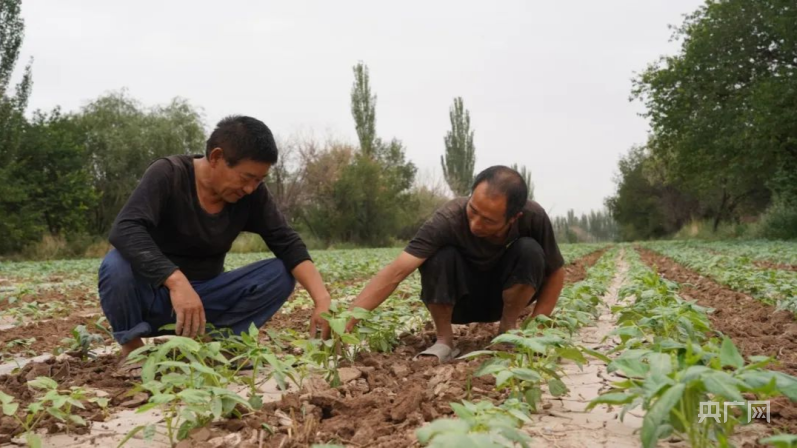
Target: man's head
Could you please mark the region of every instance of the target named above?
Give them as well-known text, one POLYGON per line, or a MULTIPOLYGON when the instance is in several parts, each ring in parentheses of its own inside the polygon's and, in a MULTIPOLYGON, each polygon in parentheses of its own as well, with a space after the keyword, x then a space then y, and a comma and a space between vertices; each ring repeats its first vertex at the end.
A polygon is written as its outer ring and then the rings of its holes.
POLYGON ((470 229, 475 236, 483 238, 502 236, 506 231, 522 214, 522 210, 527 201, 528 189, 524 179, 518 172, 505 166, 493 166, 483 171, 477 175, 473 183, 471 196, 467 205, 467 213, 470 229))
POLYGON ((211 186, 216 194, 220 195, 226 202, 234 203, 254 191, 267 174, 271 166, 277 162, 278 150, 272 133, 264 123, 252 117, 235 115, 224 118, 219 122, 206 143, 206 156, 211 168, 211 186))

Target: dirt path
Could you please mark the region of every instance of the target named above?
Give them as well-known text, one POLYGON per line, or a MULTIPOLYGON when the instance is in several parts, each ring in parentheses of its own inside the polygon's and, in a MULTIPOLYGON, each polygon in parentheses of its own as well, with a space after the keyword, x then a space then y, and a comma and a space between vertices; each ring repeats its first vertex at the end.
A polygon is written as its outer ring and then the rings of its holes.
MULTIPOLYGON (((588 412, 584 411, 589 401, 608 388, 612 381, 621 381, 621 378, 607 372, 606 363, 592 358, 581 370, 575 363, 569 362, 564 364, 567 376, 562 379, 571 391, 566 397, 559 399, 548 396, 545 398, 553 405, 546 414, 539 414, 532 417, 535 424, 526 428, 537 441, 561 448, 582 448, 593 447, 630 448, 639 446, 639 436, 633 432, 641 426, 641 418, 634 415, 627 415, 622 423, 619 419, 620 407, 610 409, 606 406, 599 406, 588 412)), ((618 256, 616 275, 603 299, 604 303, 601 307, 601 314, 595 326, 583 327, 575 339, 574 343, 601 351, 608 351, 619 342, 611 339, 603 340, 616 326, 614 317, 610 311, 610 307, 617 302, 619 290, 624 282, 628 267, 622 253, 618 256)))
MULTIPOLYGON (((724 287, 712 280, 682 266, 670 259, 648 250, 638 249, 644 262, 657 270, 664 277, 680 284, 682 298, 695 300, 701 305, 715 309, 709 316, 713 328, 730 337, 745 356, 772 356, 780 362, 770 368, 797 376, 797 324, 793 314, 787 311, 780 311, 749 296, 724 287)), ((788 433, 797 433, 797 406, 785 399, 777 399, 772 402, 772 430, 778 429, 788 433)))

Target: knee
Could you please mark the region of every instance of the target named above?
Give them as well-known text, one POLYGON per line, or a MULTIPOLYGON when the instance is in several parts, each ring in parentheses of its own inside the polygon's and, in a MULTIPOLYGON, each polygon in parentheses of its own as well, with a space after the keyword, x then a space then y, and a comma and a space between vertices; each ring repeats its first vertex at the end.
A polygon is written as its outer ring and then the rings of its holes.
POLYGON ((267 268, 268 276, 271 282, 273 282, 274 294, 277 298, 283 302, 287 300, 293 292, 296 284, 296 280, 282 260, 274 259, 268 263, 267 268))
POLYGON ((520 237, 511 246, 510 250, 516 251, 519 258, 537 264, 544 264, 545 256, 543 249, 537 241, 530 237, 520 237))
POLYGON ((446 246, 441 248, 433 255, 426 260, 421 267, 422 273, 429 274, 437 273, 458 262, 462 255, 452 246, 446 246))
POLYGON ((104 300, 109 297, 117 297, 121 295, 113 292, 120 288, 127 287, 131 287, 135 281, 131 265, 116 249, 112 249, 106 256, 101 263, 98 274, 98 286, 100 298, 104 300))

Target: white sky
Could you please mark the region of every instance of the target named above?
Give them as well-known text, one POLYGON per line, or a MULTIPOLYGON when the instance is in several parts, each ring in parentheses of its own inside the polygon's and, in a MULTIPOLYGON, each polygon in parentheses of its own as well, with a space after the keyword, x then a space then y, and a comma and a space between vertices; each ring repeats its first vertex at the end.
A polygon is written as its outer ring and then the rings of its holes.
POLYGON ((203 109, 208 127, 227 114, 238 113, 260 117, 279 137, 301 132, 356 141, 349 105, 353 65, 361 60, 369 66, 373 91, 377 94, 377 133, 384 138, 398 137, 406 144, 408 157, 423 171, 442 174, 439 159, 444 150, 443 138, 449 127, 448 110, 455 96, 462 96, 471 114, 477 154, 476 171, 494 164, 523 163, 532 169, 538 201, 553 215, 562 215, 570 207, 579 213, 602 207, 605 196, 613 194, 617 159, 632 145, 644 142, 647 130, 640 103, 628 103, 632 76, 661 55, 676 51, 668 25, 682 23, 682 15, 694 11, 703 0, 455 1, 281 1, 102 1, 24 0, 26 35, 20 67, 32 55, 34 82, 30 108, 75 110, 101 94, 126 87, 132 96, 149 105, 168 102, 172 97, 182 96, 203 109))

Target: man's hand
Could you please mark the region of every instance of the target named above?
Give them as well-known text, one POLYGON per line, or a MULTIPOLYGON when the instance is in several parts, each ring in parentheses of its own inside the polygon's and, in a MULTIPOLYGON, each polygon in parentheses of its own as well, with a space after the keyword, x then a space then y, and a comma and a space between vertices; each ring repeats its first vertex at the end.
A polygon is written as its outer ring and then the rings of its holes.
POLYGON ((316 338, 318 330, 321 330, 321 338, 325 340, 329 338, 330 332, 329 322, 320 315, 326 312, 329 312, 331 300, 332 299, 328 296, 316 299, 314 310, 310 320, 310 334, 311 338, 316 338))
POLYGON ((191 338, 204 334, 205 330, 206 318, 204 308, 200 298, 188 280, 182 272, 178 270, 169 277, 164 284, 169 289, 171 302, 176 315, 176 321, 175 334, 179 336, 183 336, 191 338))

